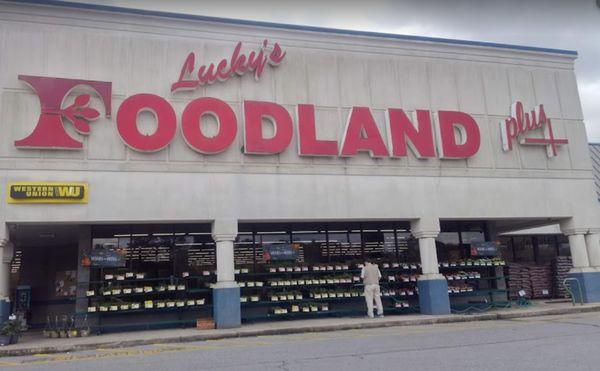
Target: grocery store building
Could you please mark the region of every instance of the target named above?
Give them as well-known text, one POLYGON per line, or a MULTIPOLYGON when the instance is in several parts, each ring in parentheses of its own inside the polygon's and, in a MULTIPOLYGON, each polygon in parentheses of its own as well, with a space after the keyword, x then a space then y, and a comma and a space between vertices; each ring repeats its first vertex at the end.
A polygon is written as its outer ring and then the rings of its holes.
POLYGON ((240 326, 240 321, 359 313, 364 310, 356 273, 366 256, 376 260, 383 271, 386 312, 438 314, 474 304, 507 302, 504 247, 495 244, 501 234, 520 229, 559 224, 573 262, 569 274, 580 282, 584 302, 600 301, 600 216, 574 68, 575 51, 251 22, 54 1, 0 2, 0 180, 2 184, 0 294, 34 326, 51 326, 66 316, 101 327, 136 324, 140 327, 194 323, 198 317, 212 317, 220 328, 240 326))

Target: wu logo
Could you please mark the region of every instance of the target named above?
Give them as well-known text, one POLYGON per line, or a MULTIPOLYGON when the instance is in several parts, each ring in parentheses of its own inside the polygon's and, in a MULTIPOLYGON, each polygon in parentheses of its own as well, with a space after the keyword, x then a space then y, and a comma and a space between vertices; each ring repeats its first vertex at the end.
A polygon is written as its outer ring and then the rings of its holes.
POLYGON ((57 187, 57 189, 59 197, 64 198, 68 197, 77 198, 81 195, 81 187, 57 187))

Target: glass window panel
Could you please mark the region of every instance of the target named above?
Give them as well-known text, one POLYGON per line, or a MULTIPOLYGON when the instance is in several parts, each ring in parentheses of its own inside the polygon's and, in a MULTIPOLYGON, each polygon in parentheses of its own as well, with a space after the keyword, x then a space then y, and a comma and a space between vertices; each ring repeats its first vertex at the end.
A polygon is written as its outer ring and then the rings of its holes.
POLYGON ((466 232, 461 232, 461 235, 463 244, 468 244, 481 242, 485 242, 485 237, 483 232, 481 231, 464 231, 466 232))
POLYGON ((530 236, 517 236, 519 237, 514 237, 514 241, 515 245, 514 247, 515 261, 518 262, 533 262, 535 261, 534 257, 534 253, 532 239, 530 236))

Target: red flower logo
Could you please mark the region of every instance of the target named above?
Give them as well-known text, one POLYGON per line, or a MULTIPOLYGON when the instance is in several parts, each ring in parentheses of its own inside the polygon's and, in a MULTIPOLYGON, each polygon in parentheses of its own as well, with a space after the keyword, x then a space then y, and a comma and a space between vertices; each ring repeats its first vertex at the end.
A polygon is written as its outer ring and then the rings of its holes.
POLYGON ((90 94, 83 94, 76 97, 74 103, 62 110, 61 105, 66 96, 74 87, 83 85, 93 88, 99 95, 105 106, 105 115, 109 118, 111 111, 111 100, 112 86, 110 82, 58 78, 34 76, 20 75, 19 79, 29 84, 36 92, 40 100, 41 112, 36 126, 31 134, 25 138, 14 142, 17 148, 66 149, 80 149, 84 146, 82 142, 71 137, 66 131, 63 125, 63 117, 72 123, 78 133, 85 135, 90 133, 89 121, 96 119, 100 116, 100 112, 88 106, 91 100, 90 94))

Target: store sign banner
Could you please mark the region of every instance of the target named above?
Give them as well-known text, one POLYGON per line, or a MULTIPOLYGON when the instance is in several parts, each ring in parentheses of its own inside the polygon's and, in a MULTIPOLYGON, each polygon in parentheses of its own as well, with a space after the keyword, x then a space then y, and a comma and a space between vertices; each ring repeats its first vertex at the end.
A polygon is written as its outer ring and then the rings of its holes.
POLYGON ((82 183, 44 182, 16 182, 7 184, 7 203, 88 203, 89 187, 88 183, 82 183))
POLYGON ((498 250, 499 242, 495 241, 488 241, 484 242, 477 242, 471 243, 471 256, 475 257, 492 256, 498 256, 498 250))
POLYGON ((82 266, 103 267, 126 267, 125 253, 121 251, 115 250, 93 250, 84 256, 82 262, 82 266))
POLYGON ((193 52, 189 53, 181 69, 178 81, 172 84, 171 91, 192 90, 204 85, 210 85, 217 81, 223 82, 236 75, 241 76, 249 72, 254 72, 255 79, 259 80, 263 72, 266 65, 277 66, 282 62, 286 54, 277 42, 271 47, 267 39, 265 39, 259 52, 251 51, 248 55, 241 53, 242 42, 238 42, 229 60, 224 58, 215 66, 214 62, 207 65, 202 65, 195 69, 195 55, 193 52))
MULTIPOLYGON (((410 113, 395 107, 385 109, 385 127, 382 131, 375 120, 371 107, 350 106, 345 128, 340 138, 326 140, 317 136, 316 105, 298 103, 293 116, 283 105, 274 102, 246 100, 242 102, 242 111, 238 116, 230 104, 217 98, 207 96, 189 100, 179 119, 172 104, 163 97, 154 94, 140 93, 125 98, 118 108, 116 116, 116 133, 130 149, 140 152, 156 152, 168 147, 180 134, 189 149, 205 155, 219 154, 233 146, 239 133, 243 136, 243 153, 251 155, 276 155, 287 150, 297 135, 297 152, 299 156, 352 157, 362 152, 374 158, 402 158, 408 156, 409 149, 417 158, 466 159, 477 155, 482 142, 480 127, 472 115, 462 111, 418 109, 410 113), (156 120, 156 130, 150 134, 142 132, 138 126, 139 112, 152 112, 156 120), (216 135, 207 135, 199 123, 208 116, 213 117, 218 123, 216 135), (264 132, 264 120, 272 124, 274 135, 264 132)), ((26 137, 15 141, 14 146, 20 149, 59 149, 82 150, 83 141, 70 135, 64 127, 70 123, 78 134, 87 135, 92 133, 90 123, 101 116, 101 112, 89 106, 93 97, 89 94, 79 94, 71 105, 62 106, 75 86, 84 86, 93 91, 104 107, 104 117, 111 117, 112 82, 23 75, 19 75, 19 79, 30 85, 37 94, 42 108, 35 129, 26 137)), ((265 39, 260 48, 243 54, 241 41, 237 43, 230 57, 207 64, 196 63, 196 54, 189 53, 182 66, 178 78, 170 87, 172 94, 180 93, 251 72, 258 81, 267 66, 275 67, 283 62, 287 54, 277 42, 271 44, 265 39)), ((556 156, 556 145, 567 144, 566 139, 555 139, 551 121, 547 118, 541 105, 530 113, 525 113, 521 102, 516 102, 512 108, 510 118, 501 123, 503 147, 505 151, 512 150, 514 143, 546 145, 549 156, 556 156), (526 134, 537 129, 544 130, 544 138, 523 138, 526 134)))
POLYGON ((84 267, 126 267, 126 261, 127 249, 119 247, 119 238, 96 238, 92 240, 92 250, 88 252, 84 253, 81 263, 84 267))
POLYGON ((569 140, 555 137, 551 121, 546 115, 542 104, 536 107, 530 112, 525 112, 522 102, 518 101, 511 105, 511 117, 500 123, 503 148, 504 151, 513 151, 514 141, 518 141, 521 145, 539 145, 546 146, 547 154, 549 158, 557 156, 557 146, 567 144, 569 140), (535 131, 543 131, 543 138, 524 137, 527 134, 535 131))
POLYGON ((263 257, 266 262, 270 261, 285 260, 297 260, 299 256, 299 252, 300 244, 284 244, 280 243, 278 244, 263 244, 263 257))

